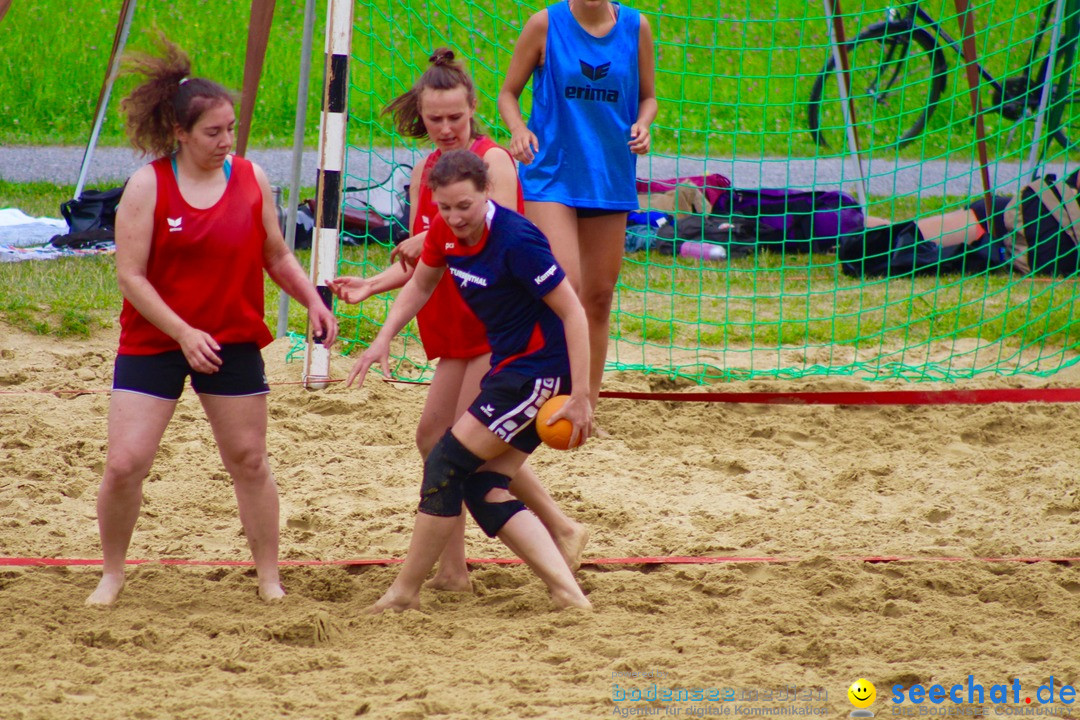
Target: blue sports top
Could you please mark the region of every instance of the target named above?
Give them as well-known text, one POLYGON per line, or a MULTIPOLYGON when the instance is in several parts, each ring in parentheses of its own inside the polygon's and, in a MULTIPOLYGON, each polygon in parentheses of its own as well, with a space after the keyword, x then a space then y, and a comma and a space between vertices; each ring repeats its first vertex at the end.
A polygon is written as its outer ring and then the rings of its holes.
POLYGON ((491 350, 492 374, 504 369, 533 377, 550 377, 570 374, 564 328, 560 318, 542 299, 564 280, 565 274, 552 255, 547 239, 542 232, 520 214, 489 201, 486 219, 486 231, 480 242, 471 246, 461 243, 439 214, 432 220, 420 259, 431 267, 447 266, 461 296, 485 327, 491 350))
POLYGON ((567 0, 549 6, 544 64, 533 70, 533 105, 527 127, 537 136, 539 148, 532 163, 518 166, 525 200, 557 202, 572 207, 635 211, 639 205, 635 187, 636 157, 629 149, 630 128, 637 118, 639 106, 639 74, 638 69, 640 12, 616 3, 618 11, 615 25, 607 35, 597 38, 585 31, 571 13, 567 0))

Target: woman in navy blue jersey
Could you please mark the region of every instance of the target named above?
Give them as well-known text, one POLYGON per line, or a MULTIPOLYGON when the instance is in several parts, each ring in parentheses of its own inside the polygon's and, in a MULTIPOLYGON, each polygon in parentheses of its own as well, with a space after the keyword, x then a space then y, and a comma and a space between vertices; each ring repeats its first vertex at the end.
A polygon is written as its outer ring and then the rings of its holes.
POLYGON ((550 239, 552 249, 584 306, 589 325, 591 401, 595 406, 606 360, 611 306, 623 255, 627 213, 638 208, 636 189, 636 155, 649 152, 651 125, 657 113, 653 37, 647 20, 636 10, 608 0, 563 0, 530 17, 519 36, 498 100, 500 114, 512 134, 509 150, 518 161, 526 214, 550 239), (526 125, 518 99, 531 76, 534 105, 526 125))
POLYGON ((418 608, 421 585, 444 548, 464 504, 487 535, 499 538, 544 580, 557 607, 591 607, 547 530, 507 489, 513 476, 540 442, 534 423, 537 411, 549 397, 567 393, 571 397, 549 422, 565 417, 573 424, 572 446, 588 437, 591 427, 587 322, 584 312, 542 233, 522 216, 489 200, 489 175, 484 161, 469 150, 452 150, 441 157, 427 178, 440 215, 431 223, 415 273, 397 297, 380 332, 356 362, 346 382, 362 384, 371 365, 377 361, 386 372, 391 341, 427 301, 445 272, 449 272, 464 301, 485 327, 491 351, 491 368, 481 381, 479 395, 430 452, 425 462, 421 495, 413 536, 402 571, 370 612, 418 608))

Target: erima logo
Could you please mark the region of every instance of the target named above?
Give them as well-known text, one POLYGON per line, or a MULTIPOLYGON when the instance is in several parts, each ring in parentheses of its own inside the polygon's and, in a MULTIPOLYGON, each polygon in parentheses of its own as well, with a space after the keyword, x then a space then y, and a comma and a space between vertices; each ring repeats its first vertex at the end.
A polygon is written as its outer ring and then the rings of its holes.
POLYGON ((540 285, 546 280, 553 276, 558 266, 554 263, 551 267, 542 274, 538 276, 534 279, 535 284, 540 285))
POLYGON ((614 89, 596 88, 588 86, 583 87, 575 86, 567 86, 564 91, 564 97, 569 100, 582 100, 602 102, 615 103, 619 101, 620 94, 619 90, 614 89))
POLYGON ((493 416, 494 409, 492 405, 486 404, 480 408, 483 413, 489 417, 493 416))
POLYGON ((182 224, 182 217, 174 218, 167 218, 167 222, 170 228, 169 231, 172 232, 177 232, 182 231, 181 222, 182 224))
POLYGON ((463 288, 467 287, 469 283, 473 283, 481 287, 487 287, 488 283, 487 279, 456 268, 449 268, 452 275, 458 278, 460 287, 463 288))
POLYGON ((593 66, 579 59, 582 74, 590 80, 595 81, 602 79, 607 76, 612 62, 608 62, 597 66, 593 66))

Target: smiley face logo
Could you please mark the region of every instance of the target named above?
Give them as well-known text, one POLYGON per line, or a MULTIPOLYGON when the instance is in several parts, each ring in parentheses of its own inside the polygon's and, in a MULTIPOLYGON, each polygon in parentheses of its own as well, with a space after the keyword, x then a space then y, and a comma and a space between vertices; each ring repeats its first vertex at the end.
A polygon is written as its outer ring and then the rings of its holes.
POLYGON ((860 678, 849 686, 847 694, 850 702, 857 708, 863 709, 872 705, 876 698, 876 690, 875 686, 864 678, 860 678))

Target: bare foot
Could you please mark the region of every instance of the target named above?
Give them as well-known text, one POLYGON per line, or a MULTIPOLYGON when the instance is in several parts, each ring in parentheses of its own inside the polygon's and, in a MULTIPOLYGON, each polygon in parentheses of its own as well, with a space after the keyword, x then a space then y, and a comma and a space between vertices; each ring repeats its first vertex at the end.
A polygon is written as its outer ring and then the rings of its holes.
POLYGON ((418 595, 405 596, 397 594, 392 585, 381 598, 375 603, 364 610, 364 614, 373 615, 381 614, 386 611, 399 612, 403 612, 410 609, 419 610, 420 607, 418 595))
POLYGON ((84 603, 88 606, 110 606, 116 601, 124 585, 125 579, 123 574, 103 574, 96 588, 84 603))
POLYGON ((576 572, 580 566, 584 549, 589 539, 589 530, 583 525, 571 520, 571 532, 553 538, 561 554, 572 572, 576 572))
POLYGON ((282 599, 286 594, 279 582, 271 582, 273 583, 259 584, 258 593, 260 599, 264 601, 270 602, 282 599))
POLYGON ((425 582, 422 587, 430 589, 451 592, 472 592, 473 588, 467 570, 463 574, 457 573, 447 573, 437 572, 435 576, 425 582))
POLYGON ((575 592, 560 591, 552 592, 551 596, 554 603, 559 609, 568 609, 573 608, 585 610, 592 610, 591 602, 588 599, 579 589, 575 587, 575 592))

